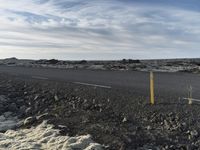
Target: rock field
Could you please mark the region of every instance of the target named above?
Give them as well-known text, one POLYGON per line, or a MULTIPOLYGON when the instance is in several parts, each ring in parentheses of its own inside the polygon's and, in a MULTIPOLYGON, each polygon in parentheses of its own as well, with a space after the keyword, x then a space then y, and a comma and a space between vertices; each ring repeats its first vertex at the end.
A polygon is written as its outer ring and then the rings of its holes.
POLYGON ((4 59, 0 60, 0 65, 18 66, 33 67, 51 68, 70 69, 79 69, 100 70, 119 70, 123 71, 126 70, 141 71, 145 71, 166 72, 185 72, 196 73, 200 73, 200 59, 173 59, 153 60, 139 60, 127 59, 112 61, 88 61, 84 60, 80 61, 69 61, 50 59, 52 60, 26 60, 14 58, 7 58, 9 59, 4 59))
POLYGON ((37 149, 49 149, 58 146, 58 148, 69 149, 74 146, 80 149, 93 150, 103 149, 114 150, 145 150, 149 149, 164 150, 168 149, 173 150, 177 149, 184 150, 194 150, 200 147, 200 106, 197 102, 189 106, 186 101, 182 101, 175 99, 165 99, 153 106, 149 106, 148 95, 143 96, 133 91, 128 91, 125 89, 114 89, 110 90, 106 89, 88 87, 71 84, 52 81, 44 81, 33 79, 32 80, 24 78, 16 77, 4 74, 0 74, 0 130, 0 149, 17 149, 27 147, 33 147, 37 149), (53 142, 60 142, 60 145, 53 142), (93 140, 98 143, 94 143, 93 140))

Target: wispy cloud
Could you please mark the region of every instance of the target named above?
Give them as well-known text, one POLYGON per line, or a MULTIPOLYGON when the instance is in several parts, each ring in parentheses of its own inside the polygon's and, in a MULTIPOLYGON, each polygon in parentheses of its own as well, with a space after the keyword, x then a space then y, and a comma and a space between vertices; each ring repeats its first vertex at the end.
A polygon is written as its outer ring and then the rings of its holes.
MULTIPOLYGON (((158 0, 152 0, 153 3, 143 0, 141 1, 137 0, 133 1, 105 0, 21 0, 17 1, 9 0, 0 0, 0 57, 9 57, 13 56, 27 58, 49 58, 72 59, 111 59, 132 58, 148 58, 181 57, 195 57, 200 56, 200 52, 197 47, 200 47, 200 12, 196 9, 192 10, 191 7, 195 8, 195 4, 187 8, 184 4, 185 0, 179 5, 172 1, 164 4, 158 0)), ((193 0, 193 4, 197 1, 193 0)))

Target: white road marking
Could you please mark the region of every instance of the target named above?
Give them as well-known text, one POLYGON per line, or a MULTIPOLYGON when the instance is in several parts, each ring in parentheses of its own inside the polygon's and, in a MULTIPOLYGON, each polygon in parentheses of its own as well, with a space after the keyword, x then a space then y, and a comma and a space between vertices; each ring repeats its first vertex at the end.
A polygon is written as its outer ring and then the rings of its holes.
POLYGON ((92 84, 80 82, 73 82, 74 84, 78 84, 83 85, 97 87, 104 88, 111 89, 111 86, 107 86, 103 85, 92 84))
POLYGON ((47 80, 48 78, 37 76, 32 76, 32 78, 36 79, 47 80))
POLYGON ((192 99, 188 98, 182 98, 185 100, 190 100, 200 102, 200 100, 191 98, 192 99))

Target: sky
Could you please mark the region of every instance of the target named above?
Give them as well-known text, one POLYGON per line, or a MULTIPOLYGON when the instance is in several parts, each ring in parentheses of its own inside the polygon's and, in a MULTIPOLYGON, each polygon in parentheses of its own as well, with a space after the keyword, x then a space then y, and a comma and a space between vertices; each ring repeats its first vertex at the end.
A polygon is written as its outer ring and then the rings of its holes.
POLYGON ((128 58, 133 59, 148 59, 171 58, 195 58, 200 57, 200 0, 0 0, 0 58, 14 57, 32 59, 56 59, 77 60, 81 59, 98 60, 108 60, 128 58))

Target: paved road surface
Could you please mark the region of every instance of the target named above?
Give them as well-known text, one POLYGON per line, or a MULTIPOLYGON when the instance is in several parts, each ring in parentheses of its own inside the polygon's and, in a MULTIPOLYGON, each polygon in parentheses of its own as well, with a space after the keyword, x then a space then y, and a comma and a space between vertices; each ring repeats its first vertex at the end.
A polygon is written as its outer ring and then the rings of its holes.
MULTIPOLYGON (((134 90, 145 94, 149 93, 149 72, 123 71, 111 71, 89 70, 66 70, 62 69, 42 68, 15 67, 0 66, 0 73, 6 73, 23 77, 24 76, 32 78, 36 78, 42 80, 53 80, 67 82, 71 82, 77 84, 82 84, 86 86, 96 86, 102 88, 106 88, 110 89, 115 88, 120 88, 134 90)), ((187 87, 192 84, 194 98, 200 98, 200 75, 195 74, 183 73, 155 73, 155 87, 156 95, 159 96, 174 95, 178 97, 185 97, 187 94, 187 87)))

